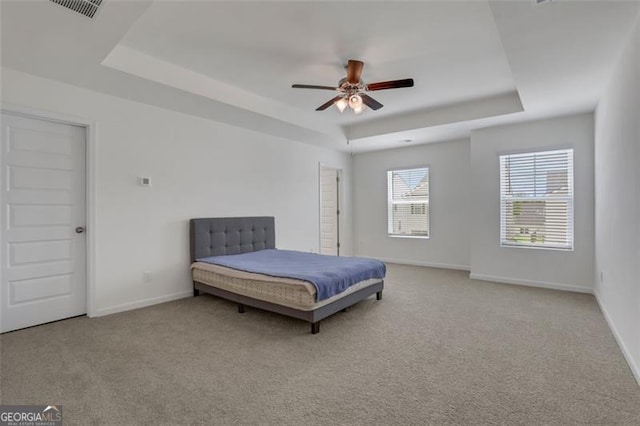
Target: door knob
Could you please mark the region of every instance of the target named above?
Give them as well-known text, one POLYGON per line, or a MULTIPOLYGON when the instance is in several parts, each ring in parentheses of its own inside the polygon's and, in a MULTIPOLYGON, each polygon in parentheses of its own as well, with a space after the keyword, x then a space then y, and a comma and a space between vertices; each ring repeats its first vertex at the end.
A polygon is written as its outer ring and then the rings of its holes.
POLYGON ((84 232, 85 230, 85 228, 81 226, 79 226, 75 228, 75 232, 79 234, 84 232))

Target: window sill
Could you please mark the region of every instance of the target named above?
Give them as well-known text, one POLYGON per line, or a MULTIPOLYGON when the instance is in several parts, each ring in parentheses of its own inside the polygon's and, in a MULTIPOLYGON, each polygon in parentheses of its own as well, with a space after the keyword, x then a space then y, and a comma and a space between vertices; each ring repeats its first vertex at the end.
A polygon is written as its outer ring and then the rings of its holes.
POLYGON ((429 236, 420 236, 406 235, 388 234, 388 237, 394 238, 398 238, 417 239, 429 239, 429 236))
POLYGON ((545 250, 554 251, 571 252, 575 251, 573 247, 569 248, 549 247, 541 246, 535 246, 523 244, 522 245, 514 244, 507 244, 501 243, 500 246, 502 248, 509 248, 524 249, 545 250))

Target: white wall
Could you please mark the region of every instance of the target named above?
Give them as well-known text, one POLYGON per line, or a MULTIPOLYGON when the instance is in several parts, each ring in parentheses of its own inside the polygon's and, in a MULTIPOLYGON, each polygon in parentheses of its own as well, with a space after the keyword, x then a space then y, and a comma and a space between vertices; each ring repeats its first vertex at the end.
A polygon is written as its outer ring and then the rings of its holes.
POLYGON ((595 269, 595 290, 600 304, 621 347, 640 383, 640 173, 640 67, 640 23, 637 24, 596 110, 595 131, 595 240, 596 244, 595 269), (601 271, 603 280, 599 281, 601 271))
POLYGON ((89 229, 96 241, 95 314, 105 314, 187 295, 191 290, 188 244, 188 219, 194 217, 275 215, 277 247, 318 252, 319 233, 318 162, 324 162, 344 170, 343 253, 352 253, 351 212, 351 158, 345 154, 246 130, 114 97, 7 69, 2 69, 2 101, 4 105, 15 105, 91 119, 97 123, 96 163, 96 229, 89 229), (150 189, 137 186, 136 177, 151 176, 153 185, 150 189), (153 282, 143 283, 143 270, 153 272, 153 282))
POLYGON ((580 115, 484 129, 473 131, 471 137, 471 274, 472 278, 591 292, 593 285, 594 232, 593 165, 593 114, 580 115), (574 148, 574 251, 500 247, 499 155, 503 153, 553 149, 574 148))
POLYGON ((355 249, 357 255, 374 257, 391 262, 464 269, 469 267, 469 172, 469 140, 459 140, 354 155, 353 167, 354 183, 354 227, 355 249), (389 237, 387 233, 387 171, 389 170, 429 165, 430 181, 430 239, 389 237))

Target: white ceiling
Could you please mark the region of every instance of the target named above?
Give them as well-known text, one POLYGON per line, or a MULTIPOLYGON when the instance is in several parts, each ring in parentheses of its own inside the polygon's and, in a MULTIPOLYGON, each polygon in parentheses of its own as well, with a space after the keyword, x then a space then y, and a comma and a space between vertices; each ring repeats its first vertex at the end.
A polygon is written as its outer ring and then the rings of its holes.
POLYGON ((200 73, 212 78, 303 110, 313 110, 336 94, 330 92, 311 90, 302 91, 291 89, 292 82, 335 86, 345 74, 344 65, 349 58, 366 61, 362 79, 372 82, 412 77, 416 83, 415 89, 381 91, 372 95, 386 105, 380 112, 357 116, 340 114, 335 107, 324 113, 333 121, 343 125, 364 120, 368 117, 400 113, 514 90, 515 85, 487 2, 463 3, 403 3, 390 7, 388 3, 372 3, 363 8, 362 4, 341 2, 325 3, 189 3, 162 2, 152 5, 121 41, 124 45, 200 73))
POLYGON ((401 146, 399 141, 407 139, 422 143, 465 137, 472 129, 497 124, 593 110, 640 9, 640 1, 578 1, 556 0, 536 6, 534 0, 496 1, 350 2, 143 1, 106 0, 93 21, 47 1, 1 1, 2 65, 37 75, 302 142, 357 152, 401 146), (385 107, 358 116, 332 108, 320 113, 314 109, 335 95, 330 91, 291 89, 292 82, 334 86, 344 75, 343 66, 349 58, 365 61, 363 79, 368 82, 414 77, 415 87, 370 93, 385 107))

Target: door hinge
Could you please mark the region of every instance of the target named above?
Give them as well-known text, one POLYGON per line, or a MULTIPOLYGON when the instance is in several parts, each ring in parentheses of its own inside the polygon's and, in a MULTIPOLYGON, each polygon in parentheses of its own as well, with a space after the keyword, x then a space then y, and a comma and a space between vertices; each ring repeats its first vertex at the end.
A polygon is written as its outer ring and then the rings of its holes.
POLYGON ((339 247, 341 246, 339 242, 337 244, 337 248, 341 248, 339 247))
POLYGON ((338 215, 340 215, 340 210, 338 209, 336 213, 338 215))

